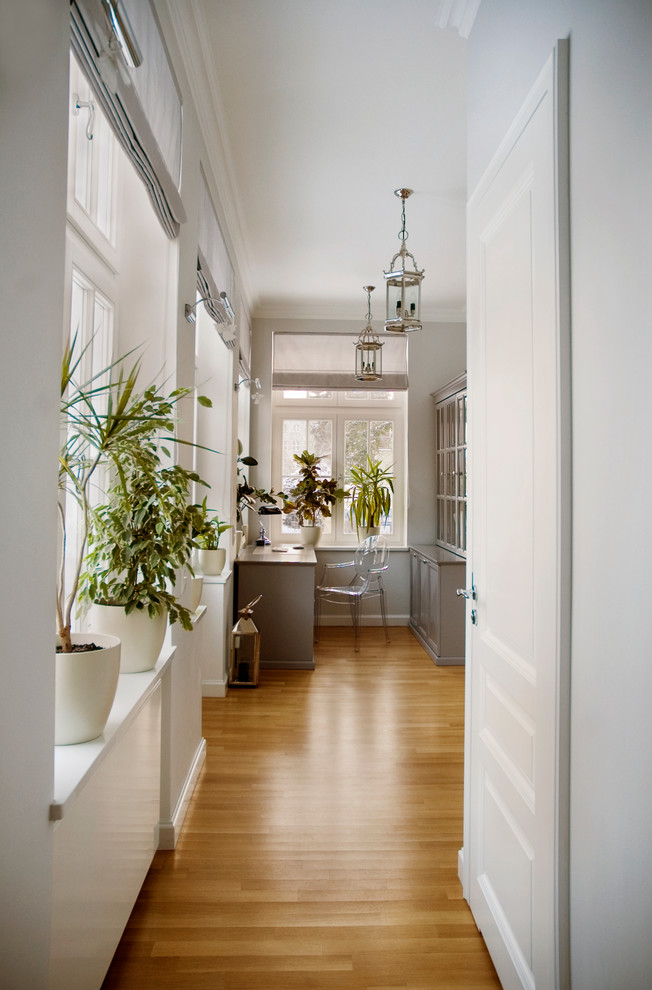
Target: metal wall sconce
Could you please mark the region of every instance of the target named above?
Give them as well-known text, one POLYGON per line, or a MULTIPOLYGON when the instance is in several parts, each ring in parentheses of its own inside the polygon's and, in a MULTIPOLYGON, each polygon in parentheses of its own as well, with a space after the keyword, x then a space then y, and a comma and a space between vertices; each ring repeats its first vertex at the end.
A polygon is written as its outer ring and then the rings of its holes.
POLYGON ((370 382, 382 380, 382 349, 383 345, 371 325, 371 312, 370 303, 371 293, 376 287, 369 285, 362 287, 367 294, 367 324, 360 334, 355 346, 355 377, 357 381, 370 382))
POLYGON ((261 383, 259 378, 252 379, 250 378, 246 378, 234 383, 234 391, 239 392, 241 386, 249 383, 254 385, 255 391, 252 392, 251 396, 251 400, 254 404, 258 404, 260 400, 263 396, 261 383))
POLYGON ((402 202, 402 228, 398 235, 401 242, 400 250, 393 257, 388 271, 384 271, 387 291, 385 330, 396 332, 407 332, 421 329, 420 306, 421 283, 425 270, 419 270, 414 257, 406 248, 405 242, 408 236, 406 229, 405 202, 413 191, 404 187, 393 192, 402 202), (413 267, 408 266, 407 259, 411 259, 413 267), (400 264, 395 264, 400 257, 400 264))
POLYGON ((201 303, 209 302, 218 303, 225 311, 231 323, 235 324, 235 315, 226 293, 221 291, 219 297, 203 297, 197 300, 195 304, 185 304, 184 314, 187 321, 193 325, 196 321, 196 308, 201 303))

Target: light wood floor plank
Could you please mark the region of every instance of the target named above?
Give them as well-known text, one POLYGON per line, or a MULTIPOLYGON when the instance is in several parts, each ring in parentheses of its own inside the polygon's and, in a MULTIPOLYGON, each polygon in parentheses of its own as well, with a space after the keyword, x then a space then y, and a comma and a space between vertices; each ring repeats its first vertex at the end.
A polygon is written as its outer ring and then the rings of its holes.
POLYGON ((457 855, 462 842, 464 668, 435 667, 406 628, 392 628, 392 643, 386 646, 381 630, 364 628, 359 655, 354 653, 351 629, 323 629, 314 672, 263 671, 258 689, 230 691, 226 699, 204 699, 204 722, 207 756, 176 851, 157 853, 102 990, 408 990, 492 990, 500 985, 457 880, 457 855))

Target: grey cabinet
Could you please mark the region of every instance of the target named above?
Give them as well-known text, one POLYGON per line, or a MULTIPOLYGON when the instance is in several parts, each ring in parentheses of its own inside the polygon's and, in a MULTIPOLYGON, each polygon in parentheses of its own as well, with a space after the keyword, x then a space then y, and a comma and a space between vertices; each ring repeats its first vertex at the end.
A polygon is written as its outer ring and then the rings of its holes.
POLYGON ((410 628, 437 665, 458 665, 464 663, 465 645, 465 600, 456 595, 456 590, 465 586, 466 561, 460 556, 440 547, 419 545, 410 548, 411 588, 410 628))

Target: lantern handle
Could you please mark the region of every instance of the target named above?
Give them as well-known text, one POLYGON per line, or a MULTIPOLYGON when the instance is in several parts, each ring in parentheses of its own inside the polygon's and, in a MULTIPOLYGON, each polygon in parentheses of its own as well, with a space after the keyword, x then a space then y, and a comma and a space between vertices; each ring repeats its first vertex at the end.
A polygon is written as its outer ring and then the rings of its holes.
POLYGON ((256 598, 242 608, 238 610, 238 614, 244 618, 251 615, 253 611, 254 606, 261 600, 262 594, 256 598))

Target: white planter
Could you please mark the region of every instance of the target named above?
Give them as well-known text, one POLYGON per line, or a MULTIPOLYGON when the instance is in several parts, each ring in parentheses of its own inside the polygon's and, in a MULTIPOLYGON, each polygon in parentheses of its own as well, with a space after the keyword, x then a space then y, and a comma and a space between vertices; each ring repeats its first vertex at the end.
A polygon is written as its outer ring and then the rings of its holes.
MULTIPOLYGON (((172 588, 172 593, 176 595, 178 604, 186 608, 192 613, 196 611, 200 604, 203 585, 203 578, 200 573, 193 576, 187 568, 183 568, 178 574, 177 579, 176 586, 172 588)), ((198 562, 195 562, 193 566, 198 568, 198 562)))
POLYGON ((226 560, 226 550, 222 548, 211 550, 199 549, 199 568, 204 576, 213 576, 220 575, 224 568, 226 560))
POLYGON ((55 661, 55 745, 68 745, 82 743, 98 737, 103 732, 114 701, 120 670, 121 643, 116 637, 102 634, 72 633, 73 644, 94 642, 103 649, 81 653, 56 653, 55 661))
POLYGON ((362 540, 363 540, 370 536, 376 536, 380 535, 380 526, 369 526, 371 527, 362 528, 360 531, 360 536, 362 540))
POLYGON ((300 542, 305 547, 315 547, 319 542, 322 530, 321 526, 300 525, 300 542))
POLYGON ((156 663, 164 642, 167 625, 167 612, 163 611, 158 616, 150 617, 147 610, 136 610, 127 614, 122 606, 103 605, 93 604, 89 612, 89 621, 90 631, 115 635, 120 639, 122 645, 120 667, 120 673, 136 673, 152 669, 156 663))
POLYGON ((193 577, 189 575, 190 593, 190 611, 194 613, 198 608, 201 601, 203 586, 203 578, 200 574, 193 577))

